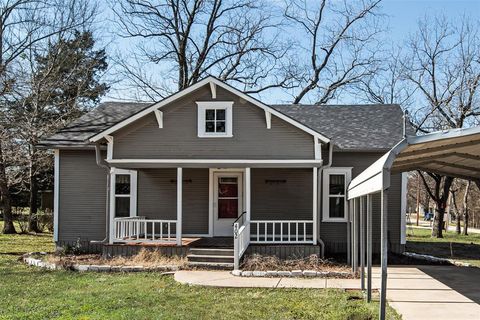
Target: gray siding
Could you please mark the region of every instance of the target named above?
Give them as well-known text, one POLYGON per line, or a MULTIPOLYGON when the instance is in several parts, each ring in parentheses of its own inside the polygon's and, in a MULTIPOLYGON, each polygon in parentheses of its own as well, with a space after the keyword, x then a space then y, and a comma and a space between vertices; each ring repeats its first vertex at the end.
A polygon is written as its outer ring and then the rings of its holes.
POLYGON ((96 240, 103 240, 105 237, 106 219, 106 182, 107 176, 105 170, 97 166, 95 158, 95 151, 91 150, 79 151, 71 151, 61 150, 59 160, 59 234, 59 242, 67 241, 76 241, 79 237, 81 241, 96 240))
MULTIPOLYGON (((388 235, 391 250, 396 251, 400 250, 401 224, 401 174, 396 174, 391 176, 391 186, 388 193, 388 235)), ((332 167, 353 167, 352 172, 352 179, 354 178, 384 154, 382 153, 368 153, 334 152, 332 167)), ((321 239, 325 242, 328 254, 328 247, 336 251, 342 251, 346 250, 347 223, 325 222, 321 222, 319 231, 321 239)), ((380 195, 376 194, 373 198, 372 208, 373 212, 372 222, 374 250, 378 252, 380 236, 380 195)), ((321 218, 321 210, 322 206, 320 204, 320 220, 321 218)))
POLYGON ((311 135, 272 115, 272 122, 271 129, 266 128, 265 114, 263 110, 243 100, 221 88, 217 88, 217 101, 234 101, 233 108, 233 138, 197 138, 197 108, 196 101, 212 101, 209 87, 205 86, 187 97, 162 108, 164 117, 163 128, 159 129, 156 119, 153 113, 142 118, 114 134, 114 158, 121 159, 145 158, 172 159, 314 159, 313 139, 311 135))
MULTIPOLYGON (((137 212, 139 216, 145 216, 151 219, 176 219, 177 211, 176 198, 177 194, 176 187, 176 169, 147 169, 138 171, 138 199, 137 212)), ((208 193, 209 187, 208 183, 209 175, 209 169, 184 169, 183 174, 183 215, 182 232, 189 234, 208 234, 208 221, 209 197, 208 193)))
POLYGON ((312 169, 251 169, 251 220, 305 220, 312 219, 313 211, 313 184, 312 169), (267 183, 266 180, 283 180, 286 182, 274 183, 267 183))

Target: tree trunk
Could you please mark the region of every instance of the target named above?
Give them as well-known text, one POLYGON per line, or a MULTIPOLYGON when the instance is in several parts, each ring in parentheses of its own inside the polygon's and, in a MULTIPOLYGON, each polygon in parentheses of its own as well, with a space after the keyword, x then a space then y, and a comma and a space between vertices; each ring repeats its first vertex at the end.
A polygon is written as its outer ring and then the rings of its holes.
POLYGON ((29 177, 30 187, 29 191, 30 195, 29 200, 30 212, 28 226, 28 232, 35 232, 37 233, 42 231, 39 230, 37 213, 38 209, 37 203, 38 197, 38 187, 36 177, 36 151, 37 150, 33 149, 30 161, 30 168, 29 177))
POLYGON ((468 197, 471 185, 471 181, 468 181, 466 186, 464 195, 463 200, 463 216, 464 222, 463 231, 463 235, 468 235, 468 220, 469 216, 468 211, 468 197))
POLYGON ((455 213, 456 221, 456 234, 460 234, 461 233, 460 212, 457 205, 456 198, 456 192, 451 191, 451 197, 453 201, 455 213))
POLYGON ((13 219, 11 205, 11 200, 10 193, 8 187, 7 179, 3 155, 2 145, 0 141, 0 188, 1 202, 3 210, 3 217, 4 223, 2 233, 7 234, 12 234, 16 233, 16 231, 13 223, 13 219))
POLYGON ((443 228, 444 220, 445 208, 445 204, 441 201, 435 201, 435 212, 433 224, 432 229, 432 237, 443 238, 443 228))

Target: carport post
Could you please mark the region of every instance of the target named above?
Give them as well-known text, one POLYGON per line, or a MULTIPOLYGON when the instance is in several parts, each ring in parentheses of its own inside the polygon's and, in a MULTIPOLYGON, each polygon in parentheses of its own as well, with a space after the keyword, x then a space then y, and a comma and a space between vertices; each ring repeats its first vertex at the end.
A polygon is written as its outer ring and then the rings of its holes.
POLYGON ((351 264, 352 260, 351 259, 351 225, 352 205, 353 200, 348 200, 347 220, 347 244, 346 242, 347 248, 347 264, 351 264))
POLYGON ((372 290, 372 196, 369 194, 367 194, 367 249, 367 271, 368 275, 367 282, 367 302, 371 302, 372 290))
POLYGON ((361 287, 361 291, 365 290, 365 232, 364 227, 365 227, 364 223, 365 219, 364 200, 364 196, 363 196, 359 198, 359 220, 360 233, 359 231, 360 239, 360 267, 361 287))
POLYGON ((381 281, 380 304, 380 320, 385 320, 386 316, 386 301, 387 279, 387 265, 388 243, 388 233, 387 216, 388 212, 387 207, 387 190, 384 190, 382 186, 381 195, 381 281))

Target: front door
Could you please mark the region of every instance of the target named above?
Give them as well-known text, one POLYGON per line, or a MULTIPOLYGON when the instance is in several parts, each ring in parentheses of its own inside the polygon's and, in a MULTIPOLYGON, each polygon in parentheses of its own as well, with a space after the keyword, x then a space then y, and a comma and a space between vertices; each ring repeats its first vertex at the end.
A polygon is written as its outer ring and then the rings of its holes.
POLYGON ((213 199, 213 236, 233 236, 233 222, 239 217, 242 212, 243 207, 242 176, 242 172, 215 172, 213 175, 214 182, 213 199))

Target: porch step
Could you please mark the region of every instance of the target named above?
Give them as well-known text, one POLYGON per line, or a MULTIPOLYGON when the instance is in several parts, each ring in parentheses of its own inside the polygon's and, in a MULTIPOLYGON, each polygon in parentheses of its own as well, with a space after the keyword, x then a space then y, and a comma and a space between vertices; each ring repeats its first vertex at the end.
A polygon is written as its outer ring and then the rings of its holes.
POLYGON ((227 268, 231 269, 234 265, 234 253, 233 249, 229 248, 190 248, 187 258, 189 265, 194 266, 200 266, 210 268, 227 268))
POLYGON ((192 254, 187 256, 188 261, 191 262, 201 262, 228 263, 233 263, 234 259, 233 255, 231 256, 210 255, 194 255, 192 254))
POLYGON ((232 258, 234 254, 234 250, 229 248, 190 248, 189 250, 189 254, 196 255, 218 256, 232 256, 232 258))
POLYGON ((198 266, 210 268, 215 269, 233 269, 234 267, 234 263, 221 263, 203 262, 189 262, 189 265, 194 266, 198 266))

